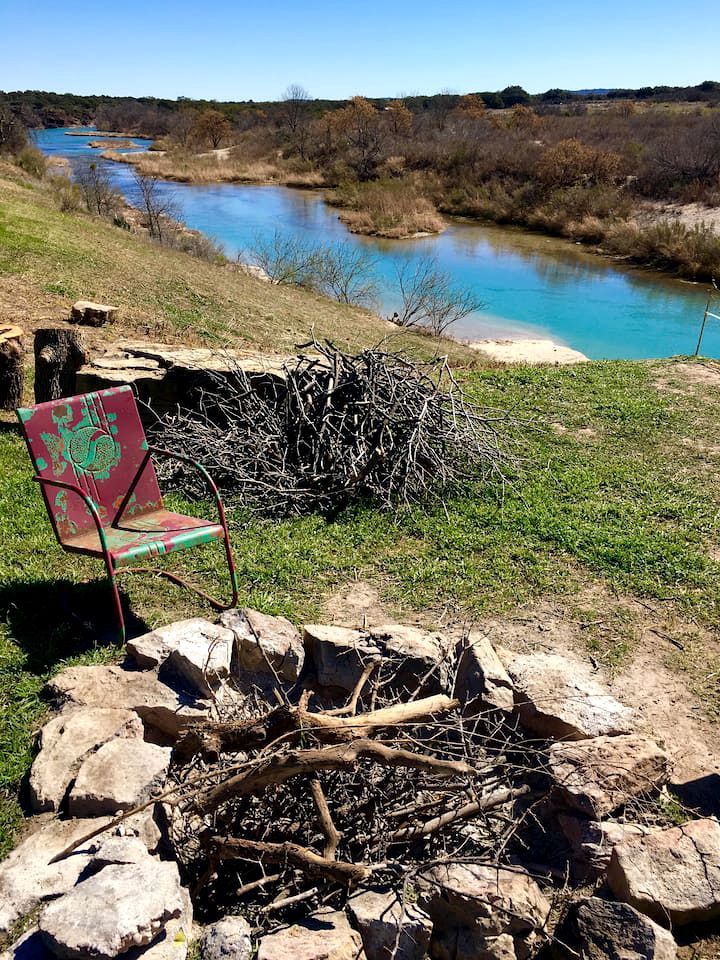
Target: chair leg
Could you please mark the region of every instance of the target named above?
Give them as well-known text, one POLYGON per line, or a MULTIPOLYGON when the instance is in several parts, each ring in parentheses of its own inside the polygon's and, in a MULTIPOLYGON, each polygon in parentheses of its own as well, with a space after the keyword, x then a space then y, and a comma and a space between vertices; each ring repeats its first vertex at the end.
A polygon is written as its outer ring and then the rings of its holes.
POLYGON ((106 560, 106 565, 108 577, 111 587, 115 611, 119 629, 118 637, 120 645, 124 645, 126 640, 126 631, 117 579, 117 574, 111 563, 106 560))

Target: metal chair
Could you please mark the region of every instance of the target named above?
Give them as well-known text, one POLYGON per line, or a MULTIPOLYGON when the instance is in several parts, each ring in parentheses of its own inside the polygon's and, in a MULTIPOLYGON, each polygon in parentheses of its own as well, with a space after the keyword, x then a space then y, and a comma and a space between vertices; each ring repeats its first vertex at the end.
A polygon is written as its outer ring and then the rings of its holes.
POLYGON ((16 410, 37 475, 32 478, 39 483, 58 543, 67 551, 103 558, 110 581, 121 641, 125 641, 125 626, 116 577, 122 572, 148 572, 148 568, 130 568, 133 563, 197 545, 223 540, 232 592, 228 605, 193 587, 175 574, 164 570, 151 571, 196 591, 219 610, 237 606, 238 589, 223 502, 208 472, 197 462, 168 450, 148 446, 131 386, 124 386, 57 400, 16 410), (200 471, 212 492, 218 510, 218 523, 166 511, 151 459, 152 455, 177 459, 200 471))

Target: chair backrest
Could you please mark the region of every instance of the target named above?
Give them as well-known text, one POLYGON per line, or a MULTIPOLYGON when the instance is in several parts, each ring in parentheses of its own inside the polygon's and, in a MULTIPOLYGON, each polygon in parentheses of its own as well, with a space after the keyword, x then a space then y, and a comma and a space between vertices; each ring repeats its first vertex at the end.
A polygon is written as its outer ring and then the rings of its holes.
MULTIPOLYGON (((47 402, 16 410, 38 476, 74 484, 80 487, 95 503, 104 526, 113 524, 122 508, 122 517, 136 517, 162 506, 162 499, 134 396, 130 385, 47 402)), ((94 521, 84 501, 72 492, 46 484, 41 484, 49 514, 60 542, 94 527, 94 521)))

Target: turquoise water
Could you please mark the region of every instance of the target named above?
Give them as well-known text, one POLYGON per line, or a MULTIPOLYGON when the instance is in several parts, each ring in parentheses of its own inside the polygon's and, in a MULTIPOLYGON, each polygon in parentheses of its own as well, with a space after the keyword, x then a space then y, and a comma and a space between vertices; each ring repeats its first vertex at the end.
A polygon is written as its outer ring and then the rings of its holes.
MULTIPOLYGON (((257 238, 271 236, 276 230, 318 242, 348 242, 371 251, 376 260, 375 268, 381 288, 378 310, 390 315, 395 307, 393 284, 398 263, 410 256, 433 255, 457 283, 474 288, 486 307, 455 325, 451 332, 458 338, 480 339, 488 337, 547 337, 563 342, 593 358, 639 359, 694 352, 708 288, 616 266, 567 242, 511 229, 453 221, 442 235, 410 241, 387 241, 351 235, 317 193, 270 186, 247 186, 231 184, 199 185, 161 183, 160 189, 172 194, 185 222, 220 242, 229 256, 243 256, 257 238)), ((38 131, 35 140, 44 152, 69 158, 100 154, 86 143, 98 135, 91 131, 87 137, 68 136, 63 129, 38 131)), ((135 193, 130 167, 110 162, 106 163, 114 184, 132 201, 135 193)), ((703 344, 703 354, 720 358, 720 323, 709 325, 703 344)), ((134 137, 138 149, 145 149, 149 142, 134 137)))

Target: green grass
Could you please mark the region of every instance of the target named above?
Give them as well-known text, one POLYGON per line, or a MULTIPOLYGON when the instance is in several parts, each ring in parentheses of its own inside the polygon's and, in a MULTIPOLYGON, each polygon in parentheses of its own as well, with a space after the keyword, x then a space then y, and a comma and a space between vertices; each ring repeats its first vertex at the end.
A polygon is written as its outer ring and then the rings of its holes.
MULTIPOLYGON (((270 522, 251 517, 235 506, 230 515, 243 603, 300 621, 320 616, 323 602, 338 585, 359 576, 376 582, 389 605, 423 611, 431 617, 443 609, 464 619, 500 613, 533 598, 573 594, 591 583, 639 598, 661 598, 699 626, 717 623, 720 594, 720 566, 708 552, 720 533, 720 487, 712 481, 716 461, 681 442, 690 435, 699 444, 712 441, 720 413, 720 402, 711 388, 693 389, 680 396, 657 390, 653 380, 676 369, 671 362, 652 364, 612 362, 565 368, 497 370, 466 374, 466 387, 479 402, 511 408, 525 423, 514 430, 522 462, 503 487, 489 482, 472 485, 443 505, 382 514, 365 505, 353 508, 331 521, 315 516, 270 522), (550 424, 562 424, 567 432, 559 434, 550 424)), ((0 526, 3 542, 0 566, 0 833, 6 846, 20 811, 16 799, 18 783, 30 763, 32 733, 44 709, 37 695, 46 677, 66 663, 117 657, 113 642, 95 642, 81 620, 110 624, 106 590, 99 564, 59 552, 30 474, 30 464, 15 427, 5 424, 0 436, 0 526)), ((209 613, 192 595, 153 579, 128 579, 128 598, 134 614, 150 627, 181 616, 209 613)), ((208 548, 172 556, 170 564, 220 591, 223 587, 222 554, 208 548)), ((608 654, 608 665, 620 667, 627 650, 615 640, 608 654)), ((603 653, 603 639, 589 635, 589 650, 603 653)), ((592 621, 594 610, 583 610, 580 616, 592 621)))

